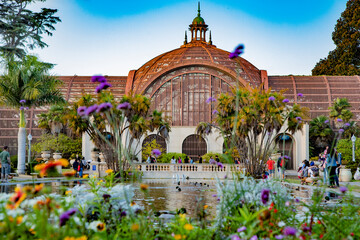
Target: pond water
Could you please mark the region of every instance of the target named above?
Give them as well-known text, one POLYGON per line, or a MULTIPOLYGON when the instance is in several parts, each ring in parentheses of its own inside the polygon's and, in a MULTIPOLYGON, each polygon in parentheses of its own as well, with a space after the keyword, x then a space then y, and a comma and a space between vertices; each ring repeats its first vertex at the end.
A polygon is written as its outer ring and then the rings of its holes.
MULTIPOLYGON (((212 196, 217 194, 215 180, 186 180, 177 182, 177 181, 169 179, 145 179, 141 182, 150 186, 147 194, 144 194, 140 189, 140 183, 136 182, 131 184, 135 187, 134 201, 138 204, 144 206, 146 210, 161 211, 175 211, 182 208, 186 209, 188 215, 192 216, 196 216, 197 211, 205 204, 209 206, 208 211, 211 217, 215 217, 216 211, 217 197, 212 196)), ((50 191, 60 194, 64 194, 69 187, 73 187, 78 184, 86 184, 87 181, 81 180, 73 180, 71 181, 47 181, 43 183, 50 188, 50 191)), ((313 192, 312 188, 296 186, 288 186, 292 195, 302 201, 310 201, 313 192)), ((14 192, 16 186, 22 187, 26 185, 33 185, 32 181, 25 183, 1 185, 1 192, 8 193, 14 192)), ((335 199, 337 196, 333 194, 335 199)))

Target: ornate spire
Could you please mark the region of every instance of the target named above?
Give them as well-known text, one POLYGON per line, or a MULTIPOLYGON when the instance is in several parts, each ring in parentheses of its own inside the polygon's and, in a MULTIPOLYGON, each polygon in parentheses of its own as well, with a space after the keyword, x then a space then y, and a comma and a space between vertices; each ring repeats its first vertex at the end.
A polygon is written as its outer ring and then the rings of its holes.
POLYGON ((190 28, 189 29, 191 32, 191 42, 205 42, 206 44, 206 33, 208 25, 206 25, 204 19, 201 17, 200 2, 198 2, 198 11, 197 16, 193 19, 192 24, 189 25, 190 28))
POLYGON ((210 30, 209 38, 209 42, 208 42, 211 46, 212 44, 212 37, 211 32, 210 30))
POLYGON ((201 13, 200 6, 200 0, 198 3, 198 15, 196 16, 200 17, 200 11, 201 13))
POLYGON ((187 38, 187 31, 185 31, 185 34, 184 45, 188 43, 187 38))

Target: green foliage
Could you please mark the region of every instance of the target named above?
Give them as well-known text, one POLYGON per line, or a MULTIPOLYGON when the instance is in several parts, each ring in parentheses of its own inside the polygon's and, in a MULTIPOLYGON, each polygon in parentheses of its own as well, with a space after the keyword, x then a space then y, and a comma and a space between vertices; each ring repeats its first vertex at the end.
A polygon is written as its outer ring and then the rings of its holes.
POLYGON ((334 50, 329 52, 328 57, 319 61, 315 66, 311 73, 314 75, 360 75, 360 46, 359 42, 360 36, 360 0, 348 0, 345 11, 343 12, 338 20, 333 33, 332 38, 336 46, 334 50))
POLYGON ((162 154, 160 158, 156 160, 160 163, 170 163, 170 161, 174 155, 177 163, 180 156, 183 161, 185 159, 187 155, 185 153, 181 153, 169 152, 170 153, 166 153, 162 154))
POLYGON ((352 143, 351 139, 347 138, 349 139, 342 139, 338 141, 336 149, 337 149, 338 153, 339 151, 342 155, 342 164, 345 164, 347 167, 352 169, 352 170, 353 175, 355 171, 360 162, 360 139, 358 138, 356 139, 355 146, 355 164, 352 160, 352 143))
POLYGON ((316 157, 323 151, 326 146, 330 146, 333 139, 335 135, 330 125, 329 120, 327 117, 323 116, 318 116, 310 121, 309 137, 310 145, 312 148, 311 155, 312 157, 316 157))
POLYGON ((347 98, 337 98, 332 104, 329 108, 330 111, 329 116, 331 120, 335 121, 335 126, 337 122, 336 121, 337 119, 341 119, 342 121, 341 123, 343 124, 349 121, 353 117, 353 113, 349 110, 351 107, 351 105, 349 103, 347 98))
POLYGON ((18 109, 21 107, 37 107, 63 102, 65 101, 60 91, 60 87, 62 83, 59 79, 49 74, 49 71, 52 67, 52 65, 40 62, 38 60, 35 56, 26 56, 23 60, 18 62, 12 61, 8 62, 6 73, 0 77, 0 105, 4 105, 8 107, 18 109), (20 100, 26 100, 26 103, 22 104, 21 105, 20 100))
POLYGON ((153 139, 153 140, 145 145, 142 149, 142 160, 145 161, 146 161, 149 155, 152 155, 152 151, 155 149, 158 149, 161 153, 162 154, 158 157, 161 158, 162 155, 164 150, 161 146, 161 145, 157 143, 155 139, 153 139))
POLYGON ((18 158, 17 155, 12 155, 11 157, 10 155, 10 159, 11 165, 10 163, 11 167, 11 172, 15 172, 17 169, 18 158))
POLYGON ((44 0, 8 0, 6 1, 1 1, 0 6, 0 16, 1 28, 0 37, 2 45, 0 46, 0 50, 4 56, 11 58, 15 56, 22 58, 26 55, 26 50, 27 48, 31 50, 37 47, 43 48, 48 46, 42 39, 42 35, 52 36, 52 32, 55 30, 54 25, 59 22, 61 22, 60 17, 54 16, 57 12, 57 9, 41 8, 41 11, 37 12, 30 10, 35 8, 29 5, 35 2, 44 2, 44 0))
POLYGON ((73 139, 70 138, 64 134, 59 134, 58 136, 47 134, 42 134, 39 139, 38 142, 33 145, 32 148, 35 152, 39 153, 42 151, 49 151, 58 152, 62 153, 62 157, 68 159, 73 154, 77 154, 81 155, 82 147, 82 143, 81 138, 73 139))
POLYGON ((220 162, 225 163, 227 162, 227 159, 225 155, 220 153, 213 152, 209 152, 205 154, 201 157, 203 158, 203 163, 209 163, 210 158, 213 157, 214 160, 216 160, 216 156, 218 156, 218 157, 220 161, 220 162))

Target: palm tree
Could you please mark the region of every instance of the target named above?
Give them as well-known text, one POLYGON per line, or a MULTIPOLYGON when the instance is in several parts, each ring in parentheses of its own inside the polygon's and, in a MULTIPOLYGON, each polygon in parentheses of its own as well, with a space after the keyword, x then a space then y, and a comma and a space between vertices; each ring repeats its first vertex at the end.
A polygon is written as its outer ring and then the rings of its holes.
POLYGON ((309 134, 310 142, 312 146, 314 149, 313 156, 317 156, 317 154, 321 152, 322 149, 331 144, 331 142, 334 137, 334 133, 331 127, 330 128, 329 119, 325 116, 318 116, 310 121, 310 125, 309 134))
POLYGON ((27 108, 44 106, 65 101, 58 87, 63 83, 55 77, 48 74, 48 71, 52 68, 51 64, 41 62, 34 56, 27 56, 21 61, 11 61, 7 62, 7 68, 5 74, 0 77, 0 105, 20 110, 20 118, 18 138, 18 173, 23 174, 25 173, 26 134, 25 125, 26 127, 25 114, 24 112, 27 108))
POLYGON ((351 106, 349 103, 347 98, 337 98, 333 103, 331 107, 329 107, 330 112, 329 115, 330 119, 334 121, 337 128, 338 127, 339 127, 346 122, 347 122, 353 117, 353 113, 348 109, 352 107, 351 106), (338 120, 341 119, 341 121, 338 120))

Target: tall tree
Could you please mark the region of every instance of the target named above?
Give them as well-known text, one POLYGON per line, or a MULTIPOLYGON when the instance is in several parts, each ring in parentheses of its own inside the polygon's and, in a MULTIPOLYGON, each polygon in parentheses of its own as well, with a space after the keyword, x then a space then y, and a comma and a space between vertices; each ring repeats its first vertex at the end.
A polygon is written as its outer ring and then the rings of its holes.
POLYGON ((312 156, 313 157, 318 155, 326 146, 330 146, 335 134, 334 133, 332 128, 331 128, 329 119, 325 116, 322 116, 322 115, 315 118, 310 121, 309 140, 312 147, 313 147, 312 156))
POLYGON ((349 0, 347 3, 347 7, 338 20, 333 33, 332 38, 336 46, 334 50, 329 52, 328 57, 320 60, 312 70, 312 75, 360 75, 360 0, 349 0))
POLYGON ((26 133, 25 129, 26 125, 25 116, 25 112, 26 108, 43 106, 61 102, 65 102, 59 89, 59 87, 62 82, 55 77, 48 74, 48 72, 53 65, 40 62, 33 56, 27 56, 21 61, 12 61, 8 63, 7 71, 4 75, 0 77, 0 105, 3 105, 7 107, 18 109, 20 112, 20 118, 18 140, 18 172, 22 174, 25 172, 25 153, 26 133))
POLYGON ((49 46, 43 41, 42 36, 45 34, 52 37, 52 32, 55 30, 54 25, 59 22, 61 22, 60 17, 54 16, 57 12, 57 9, 42 8, 40 12, 35 12, 28 9, 29 5, 36 2, 44 2, 47 0, 2 0, 0 3, 0 50, 3 55, 11 58, 15 56, 20 59, 25 56, 27 48, 31 50, 37 47, 43 48, 49 46))

